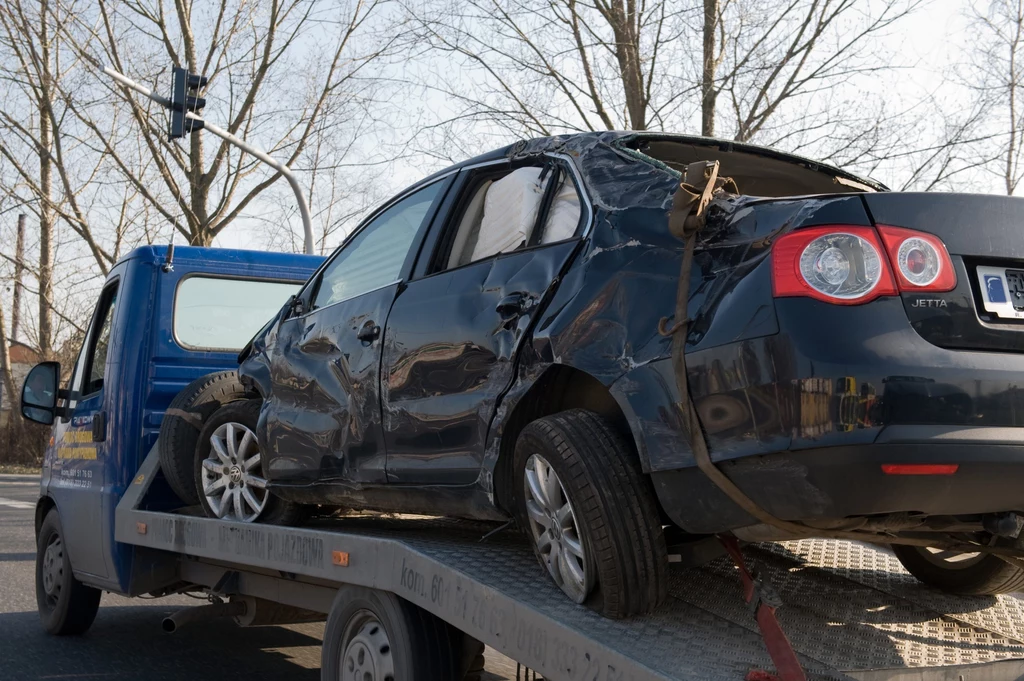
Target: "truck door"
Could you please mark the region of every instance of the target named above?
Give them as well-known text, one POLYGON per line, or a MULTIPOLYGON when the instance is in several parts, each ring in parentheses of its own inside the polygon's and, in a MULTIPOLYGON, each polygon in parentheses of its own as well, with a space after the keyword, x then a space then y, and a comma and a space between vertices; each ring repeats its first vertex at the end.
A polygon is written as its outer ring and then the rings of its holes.
POLYGON ((57 505, 64 531, 64 539, 76 570, 104 579, 112 578, 112 566, 108 564, 111 509, 117 500, 105 492, 104 466, 113 465, 108 462, 107 411, 105 404, 105 379, 119 356, 117 329, 116 319, 119 277, 114 277, 104 286, 68 385, 68 390, 78 394, 77 400, 69 401, 70 417, 58 420, 55 430, 48 490, 57 505))
POLYGON ((544 299, 579 243, 578 235, 589 216, 569 167, 549 160, 536 166, 513 168, 507 163, 463 171, 447 220, 436 220, 430 239, 435 238, 434 255, 398 295, 389 317, 384 344, 382 389, 388 480, 400 484, 471 484, 478 479, 488 429, 500 396, 511 386, 514 375, 514 359, 544 299))
POLYGON ((366 223, 341 247, 303 293, 308 312, 280 322, 273 352, 269 352, 270 390, 266 392, 259 433, 270 481, 281 484, 329 480, 365 483, 385 481, 385 451, 381 427, 379 383, 382 334, 391 305, 421 237, 421 229, 430 219, 432 207, 450 181, 444 179, 403 197, 366 223))

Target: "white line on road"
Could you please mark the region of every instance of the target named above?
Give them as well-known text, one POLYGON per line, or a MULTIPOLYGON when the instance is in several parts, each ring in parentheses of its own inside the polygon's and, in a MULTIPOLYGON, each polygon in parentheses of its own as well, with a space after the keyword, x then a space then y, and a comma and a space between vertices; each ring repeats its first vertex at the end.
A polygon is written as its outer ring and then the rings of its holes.
POLYGON ((30 510, 35 508, 35 503, 20 501, 0 497, 0 506, 5 506, 17 509, 26 510, 30 510))

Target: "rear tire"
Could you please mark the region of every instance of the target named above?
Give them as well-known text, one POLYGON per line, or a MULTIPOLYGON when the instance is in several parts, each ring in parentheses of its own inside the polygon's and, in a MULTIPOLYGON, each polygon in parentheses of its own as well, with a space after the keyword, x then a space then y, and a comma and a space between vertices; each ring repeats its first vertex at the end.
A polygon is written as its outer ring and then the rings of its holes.
POLYGON ((903 545, 892 545, 893 552, 907 570, 920 581, 928 585, 950 593, 962 595, 999 595, 1024 590, 1024 570, 1002 560, 996 556, 980 554, 974 558, 963 558, 963 554, 944 560, 939 553, 931 553, 923 547, 903 545))
POLYGON ((437 617, 391 593, 347 584, 339 589, 325 627, 322 650, 321 681, 345 681, 368 678, 378 681, 460 681, 463 674, 463 636, 437 617))
POLYGON ((161 468, 171 488, 186 505, 194 506, 200 503, 194 480, 193 467, 196 449, 202 427, 212 414, 227 404, 245 399, 245 389, 240 382, 236 371, 223 371, 203 376, 193 381, 178 393, 170 403, 161 423, 159 439, 159 452, 161 468))
POLYGON ((50 509, 40 528, 37 538, 36 583, 37 606, 44 629, 51 634, 60 636, 81 634, 88 630, 96 617, 101 597, 101 591, 83 584, 74 577, 64 541, 62 527, 56 509, 50 509))
POLYGON ((634 449, 606 420, 590 410, 573 409, 536 420, 525 427, 517 442, 515 453, 516 506, 520 523, 530 538, 542 566, 569 597, 612 619, 648 613, 663 602, 667 595, 668 561, 660 515, 650 480, 642 473, 634 449), (558 499, 553 503, 545 502, 547 491, 558 499), (545 468, 552 470, 556 477, 552 482, 545 468), (527 478, 532 478, 536 495, 531 490, 527 478), (559 530, 546 529, 560 524, 559 530), (543 480, 551 484, 545 490, 543 480), (563 557, 552 559, 559 552, 563 557))
POLYGON ((279 525, 296 525, 307 517, 307 507, 277 497, 266 489, 267 479, 264 462, 255 436, 262 400, 248 400, 229 404, 210 416, 201 432, 194 454, 194 488, 206 516, 244 522, 257 522, 279 525), (214 444, 215 439, 221 446, 220 454, 214 444), (237 449, 232 450, 225 440, 229 440, 237 449), (204 491, 208 489, 215 489, 209 496, 204 491), (257 510, 254 501, 263 503, 257 510))

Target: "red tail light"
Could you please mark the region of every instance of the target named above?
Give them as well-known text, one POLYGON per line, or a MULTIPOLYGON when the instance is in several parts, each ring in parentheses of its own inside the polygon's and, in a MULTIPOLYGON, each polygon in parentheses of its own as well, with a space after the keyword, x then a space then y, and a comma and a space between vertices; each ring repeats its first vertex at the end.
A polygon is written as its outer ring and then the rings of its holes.
POLYGON ((956 286, 956 275, 944 244, 935 236, 907 229, 883 226, 877 228, 845 225, 829 225, 793 231, 780 237, 772 248, 773 296, 778 297, 808 297, 834 304, 851 305, 862 304, 883 296, 895 296, 899 292, 950 291, 956 286))
POLYGON ((949 291, 956 287, 956 277, 951 260, 942 241, 933 235, 902 228, 878 225, 877 228, 881 236, 896 275, 899 289, 904 292, 937 291, 949 291))
POLYGON ((772 249, 773 296, 778 297, 804 296, 835 304, 861 304, 882 296, 897 295, 896 286, 885 251, 874 228, 857 226, 831 225, 797 230, 784 235, 777 240, 772 249))

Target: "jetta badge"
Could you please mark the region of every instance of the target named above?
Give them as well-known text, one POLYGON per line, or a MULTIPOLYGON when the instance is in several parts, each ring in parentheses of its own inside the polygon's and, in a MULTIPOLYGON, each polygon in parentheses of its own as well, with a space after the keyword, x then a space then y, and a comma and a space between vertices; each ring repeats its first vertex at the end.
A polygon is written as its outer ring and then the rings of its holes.
POLYGON ((946 308, 948 304, 946 300, 937 298, 918 298, 911 303, 911 307, 920 308, 946 308))

